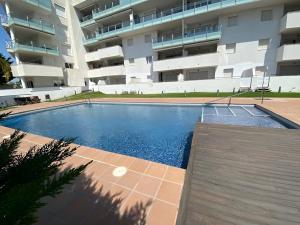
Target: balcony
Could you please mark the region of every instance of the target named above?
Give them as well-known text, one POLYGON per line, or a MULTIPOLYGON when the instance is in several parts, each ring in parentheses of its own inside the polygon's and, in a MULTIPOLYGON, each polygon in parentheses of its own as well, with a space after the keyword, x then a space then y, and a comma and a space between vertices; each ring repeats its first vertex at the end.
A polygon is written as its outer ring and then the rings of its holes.
POLYGON ((180 34, 176 35, 176 34, 169 37, 161 37, 156 40, 154 40, 152 45, 153 49, 157 50, 159 49, 177 46, 179 45, 183 45, 205 41, 218 40, 221 38, 221 30, 219 26, 217 25, 213 25, 215 26, 203 26, 200 28, 188 31, 182 38, 182 34, 180 34))
POLYGON ((104 59, 120 57, 124 57, 123 50, 121 46, 111 46, 113 47, 109 47, 96 50, 98 51, 87 53, 85 56, 85 58, 86 62, 90 62, 97 61, 104 59))
POLYGON ((113 2, 112 1, 111 5, 106 5, 102 8, 98 8, 98 9, 92 11, 92 14, 83 18, 82 19, 81 26, 84 27, 91 25, 91 24, 95 23, 95 20, 100 19, 118 12, 132 7, 132 6, 148 1, 146 0, 119 0, 121 1, 120 4, 117 4, 113 2))
MULTIPOLYGON (((54 25, 46 22, 46 21, 31 19, 28 18, 26 19, 17 18, 17 17, 8 16, 5 20, 4 18, 3 21, 9 26, 15 25, 24 27, 38 31, 40 31, 49 34, 54 35, 55 33, 54 25)), ((5 17, 1 17, 3 18, 5 17)), ((2 19, 1 20, 2 23, 2 19)))
POLYGON ((126 76, 125 69, 124 65, 119 65, 117 66, 112 66, 104 67, 97 69, 92 69, 88 71, 88 78, 97 78, 101 77, 116 76, 126 76))
POLYGON ((175 70, 189 69, 205 67, 214 67, 218 66, 219 58, 219 54, 217 53, 210 53, 206 54, 200 55, 181 57, 163 60, 154 61, 153 64, 153 69, 155 72, 159 72, 175 70))
POLYGON ((181 6, 174 8, 158 12, 148 16, 144 17, 136 18, 132 26, 129 21, 127 21, 114 25, 115 26, 106 27, 96 34, 91 36, 87 36, 84 42, 85 45, 89 45, 95 43, 100 40, 121 34, 122 33, 133 31, 141 29, 152 26, 159 25, 169 22, 190 17, 212 11, 229 7, 232 7, 244 4, 255 2, 257 0, 221 0, 217 1, 201 1, 185 5, 184 7, 181 6))
POLYGON ((300 11, 296 11, 292 12, 288 12, 281 20, 280 27, 280 32, 282 33, 289 32, 295 30, 300 30, 300 11))
POLYGON ((45 54, 57 56, 59 55, 58 47, 53 46, 46 44, 40 44, 32 42, 22 43, 12 41, 14 42, 10 42, 6 43, 6 47, 9 52, 27 52, 39 54, 45 54))
POLYGON ((287 44, 289 45, 284 45, 278 48, 277 55, 277 62, 282 62, 300 60, 300 44, 287 44))
POLYGON ((22 0, 22 1, 31 5, 32 6, 37 7, 44 10, 48 12, 51 12, 52 10, 52 4, 51 0, 22 0))
POLYGON ((14 77, 63 77, 63 73, 62 68, 58 67, 42 65, 34 64, 30 64, 20 63, 22 64, 12 65, 11 67, 14 77))

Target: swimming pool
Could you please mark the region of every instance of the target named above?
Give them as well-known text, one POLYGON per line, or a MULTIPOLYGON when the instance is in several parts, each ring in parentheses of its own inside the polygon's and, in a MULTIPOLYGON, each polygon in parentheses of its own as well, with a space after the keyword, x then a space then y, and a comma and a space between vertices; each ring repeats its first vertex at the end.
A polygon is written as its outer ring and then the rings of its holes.
POLYGON ((57 139, 64 137, 76 137, 76 143, 82 145, 98 148, 122 154, 128 155, 174 166, 185 168, 187 163, 193 131, 195 125, 198 120, 207 123, 215 123, 241 125, 260 127, 285 128, 285 126, 278 122, 268 115, 253 106, 209 106, 194 105, 126 104, 117 104, 93 103, 91 104, 82 104, 69 106, 13 116, 1 121, 1 125, 40 135, 57 139))

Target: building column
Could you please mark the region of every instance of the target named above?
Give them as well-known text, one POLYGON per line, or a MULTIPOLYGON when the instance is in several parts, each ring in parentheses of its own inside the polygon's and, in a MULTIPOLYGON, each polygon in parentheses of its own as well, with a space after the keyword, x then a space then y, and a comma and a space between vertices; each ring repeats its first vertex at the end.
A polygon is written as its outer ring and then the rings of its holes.
POLYGON ((131 27, 134 23, 134 17, 133 12, 132 10, 129 16, 130 23, 131 27))
MULTIPOLYGON (((15 35, 14 31, 12 27, 11 26, 9 31, 10 33, 10 37, 12 42, 15 41, 15 35)), ((8 4, 8 1, 5 1, 5 10, 8 17, 11 13, 10 8, 8 4)), ((21 63, 20 62, 19 58, 19 54, 17 53, 15 53, 15 59, 17 64, 21 63)))
MULTIPOLYGON (((13 28, 11 26, 10 31, 11 42, 12 40, 11 44, 12 46, 11 47, 13 48, 13 44, 15 43, 13 43, 15 40, 15 36, 13 28)), ((19 55, 20 54, 16 52, 14 55, 15 57, 16 64, 19 64, 20 62, 19 55)))
POLYGON ((5 7, 6 15, 9 16, 10 14, 10 9, 8 3, 8 1, 5 1, 5 7))
POLYGON ((26 84, 25 79, 24 77, 20 77, 21 83, 23 89, 26 88, 26 84))

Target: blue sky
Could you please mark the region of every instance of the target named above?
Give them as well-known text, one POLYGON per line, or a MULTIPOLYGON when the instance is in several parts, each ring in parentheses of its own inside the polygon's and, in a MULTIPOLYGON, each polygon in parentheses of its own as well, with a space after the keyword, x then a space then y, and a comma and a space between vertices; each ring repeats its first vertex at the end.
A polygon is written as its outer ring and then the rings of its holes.
MULTIPOLYGON (((9 41, 10 39, 9 35, 7 33, 3 28, 0 24, 0 26, 0 53, 7 57, 11 57, 11 56, 7 51, 5 45, 6 41, 9 41)), ((3 15, 5 14, 5 12, 1 5, 0 7, 0 14, 3 15)))

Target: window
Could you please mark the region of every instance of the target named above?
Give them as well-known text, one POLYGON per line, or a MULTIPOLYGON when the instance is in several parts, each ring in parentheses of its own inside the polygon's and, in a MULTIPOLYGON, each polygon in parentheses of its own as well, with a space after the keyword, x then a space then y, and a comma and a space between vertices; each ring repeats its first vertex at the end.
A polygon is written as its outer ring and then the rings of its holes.
POLYGON ((65 8, 59 5, 55 4, 55 9, 56 13, 58 16, 63 17, 65 18, 66 14, 65 16, 65 8))
POLYGON ((264 50, 268 49, 269 44, 270 40, 271 39, 262 39, 260 40, 259 41, 258 46, 258 50, 264 50))
POLYGON ((146 58, 147 64, 151 64, 153 60, 153 57, 151 56, 147 56, 146 58))
POLYGON ((65 68, 73 69, 73 64, 71 63, 65 63, 65 68))
POLYGON ((128 39, 127 42, 127 46, 133 46, 133 39, 128 39))
POLYGON ((65 43, 69 41, 68 40, 69 36, 68 27, 63 25, 58 25, 56 26, 57 30, 57 34, 61 40, 65 43))
POLYGON ((145 43, 151 43, 152 42, 151 38, 152 40, 151 35, 152 34, 148 34, 144 36, 145 39, 145 43))
POLYGON ((236 43, 231 43, 233 44, 226 44, 226 53, 235 53, 236 51, 236 43))
POLYGON ((132 64, 136 61, 135 60, 134 58, 129 58, 129 63, 132 64))
POLYGON ((223 72, 225 78, 232 78, 233 76, 234 69, 232 68, 228 68, 230 69, 224 69, 223 72))
POLYGON ((63 55, 67 55, 71 56, 72 54, 72 49, 70 45, 66 44, 62 44, 60 49, 62 54, 63 55))
POLYGON ((263 10, 261 13, 261 21, 271 21, 273 18, 273 11, 271 10, 263 10))
POLYGON ((239 25, 238 24, 238 16, 230 16, 232 17, 228 17, 228 27, 231 27, 239 25))
POLYGON ((266 67, 264 66, 259 66, 255 68, 255 76, 258 76, 263 77, 266 71, 266 67))

